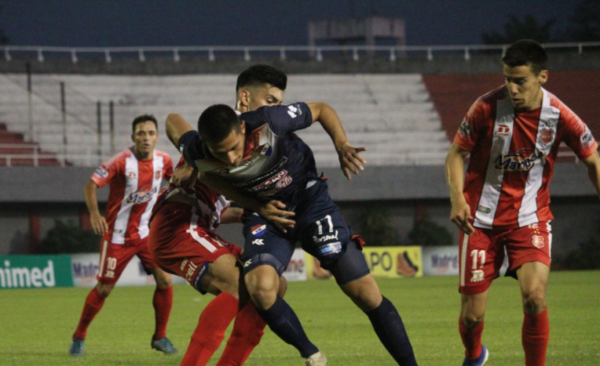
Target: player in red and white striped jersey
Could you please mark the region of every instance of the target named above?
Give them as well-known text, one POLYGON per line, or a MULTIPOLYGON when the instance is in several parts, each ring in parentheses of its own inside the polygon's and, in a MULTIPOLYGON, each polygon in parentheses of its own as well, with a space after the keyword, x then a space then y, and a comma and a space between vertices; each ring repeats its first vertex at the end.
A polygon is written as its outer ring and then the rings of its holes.
POLYGON ((132 139, 135 145, 122 151, 98 168, 91 177, 84 189, 85 198, 94 232, 102 236, 101 242, 98 284, 90 293, 86 299, 79 324, 74 334, 70 354, 74 356, 82 356, 88 326, 99 311, 127 265, 135 254, 139 257, 145 269, 154 276, 157 286, 153 301, 156 314, 156 329, 151 344, 153 348, 169 354, 178 353, 166 336, 166 328, 172 304, 173 291, 171 275, 161 270, 151 257, 147 245, 149 230, 148 223, 163 179, 169 180, 173 172, 172 162, 169 155, 154 148, 158 138, 158 131, 156 119, 148 114, 135 118, 132 124, 132 139), (105 218, 99 212, 96 190, 109 184, 110 190, 105 218))
POLYGON ((522 340, 527 366, 545 366, 549 328, 545 297, 551 261, 552 236, 550 222, 553 218, 549 208, 550 199, 548 189, 560 143, 565 142, 585 164, 592 182, 600 195, 600 159, 596 150, 598 146, 586 124, 561 101, 542 87, 548 78, 546 51, 536 41, 522 40, 511 45, 502 59, 504 66, 505 85, 482 96, 473 104, 460 126, 446 160, 446 172, 452 204, 451 219, 461 230, 460 243, 460 289, 462 300, 459 328, 467 354, 463 365, 484 365, 489 351, 480 343, 488 290, 493 279, 497 277, 504 258, 505 248, 508 255, 510 273, 516 274, 521 289, 524 317, 522 340), (471 154, 465 181, 464 174, 464 159, 471 154))

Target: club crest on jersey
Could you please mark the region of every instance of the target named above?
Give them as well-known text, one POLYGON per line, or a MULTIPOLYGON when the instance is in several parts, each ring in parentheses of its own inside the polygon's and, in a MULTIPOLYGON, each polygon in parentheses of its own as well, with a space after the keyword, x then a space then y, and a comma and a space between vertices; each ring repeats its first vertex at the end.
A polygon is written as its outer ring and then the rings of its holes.
POLYGON ((162 171, 158 170, 159 171, 155 171, 155 174, 154 179, 156 180, 160 179, 162 175, 162 171))
POLYGON ((333 242, 335 243, 330 243, 319 247, 319 250, 322 255, 331 255, 336 254, 341 252, 342 248, 341 242, 333 242))
POLYGON ((532 235, 532 245, 537 248, 539 249, 543 249, 545 246, 545 239, 543 236, 539 235, 532 235))
POLYGON ((494 133, 495 136, 505 137, 509 137, 511 134, 511 127, 506 124, 498 124, 494 133))
POLYGON ((128 203, 140 204, 149 202, 152 198, 158 191, 157 187, 155 187, 151 189, 146 191, 147 190, 142 190, 135 192, 131 193, 127 196, 126 201, 128 203))
POLYGON ((138 176, 137 175, 135 172, 131 171, 130 171, 126 173, 128 178, 133 179, 134 179, 138 176))
POLYGON ((251 228, 251 233, 256 237, 260 237, 265 233, 266 229, 266 225, 261 225, 259 224, 252 227, 251 228))
POLYGON ((542 161, 545 157, 545 152, 538 149, 533 150, 526 148, 518 151, 515 154, 499 155, 495 162, 495 168, 507 171, 527 172, 533 168, 533 167, 538 161, 542 161))
POLYGON ((555 131, 552 129, 542 128, 540 131, 540 138, 539 136, 540 142, 541 142, 545 145, 547 145, 553 142, 554 140, 555 135, 555 131))

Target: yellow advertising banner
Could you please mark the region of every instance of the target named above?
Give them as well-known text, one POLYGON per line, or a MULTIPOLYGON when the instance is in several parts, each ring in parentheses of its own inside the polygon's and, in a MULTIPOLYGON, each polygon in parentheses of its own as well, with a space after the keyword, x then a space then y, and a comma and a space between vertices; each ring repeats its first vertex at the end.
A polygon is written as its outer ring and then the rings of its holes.
MULTIPOLYGON (((372 274, 376 277, 398 278, 409 277, 422 277, 423 275, 421 246, 399 246, 397 247, 367 247, 363 248, 363 253, 372 274)), ((306 253, 306 267, 308 279, 327 279, 331 277, 330 273, 324 269, 320 268, 318 260, 306 253)))

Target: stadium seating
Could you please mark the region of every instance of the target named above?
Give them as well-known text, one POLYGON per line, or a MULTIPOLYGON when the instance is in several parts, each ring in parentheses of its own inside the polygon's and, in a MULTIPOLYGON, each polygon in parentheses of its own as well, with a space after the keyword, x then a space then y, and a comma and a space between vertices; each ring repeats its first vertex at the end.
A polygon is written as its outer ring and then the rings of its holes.
MULTIPOLYGON (((43 148, 61 152, 63 137, 63 119, 60 108, 59 80, 67 84, 67 139, 66 156, 73 164, 92 166, 112 155, 108 123, 108 101, 114 101, 115 128, 114 143, 116 151, 131 143, 130 121, 137 115, 147 113, 153 114, 158 118, 161 137, 157 148, 171 153, 175 152, 164 135, 163 123, 168 113, 178 112, 194 125, 203 108, 216 103, 234 104, 236 75, 138 76, 73 75, 35 75, 34 94, 33 98, 36 139, 43 148), (102 147, 98 149, 98 135, 96 131, 96 101, 102 102, 102 147)), ((284 102, 305 101, 325 101, 338 111, 353 146, 364 146, 368 148, 365 158, 373 165, 442 164, 449 144, 438 115, 420 74, 374 75, 290 75, 284 102)), ((24 76, 8 75, 12 82, 2 83, 0 102, 2 114, 15 130, 27 131, 27 94, 24 90, 24 76)), ((329 137, 317 126, 298 133, 313 147, 319 167, 330 167, 339 165, 329 137)))

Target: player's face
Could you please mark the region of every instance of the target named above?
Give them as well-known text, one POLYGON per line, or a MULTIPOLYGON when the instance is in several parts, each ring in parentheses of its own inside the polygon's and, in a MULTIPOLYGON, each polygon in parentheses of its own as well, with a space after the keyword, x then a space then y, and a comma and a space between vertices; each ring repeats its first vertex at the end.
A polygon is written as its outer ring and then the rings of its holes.
POLYGON ((511 98, 514 108, 521 110, 532 110, 541 106, 543 95, 541 87, 547 80, 548 74, 547 70, 542 70, 537 76, 532 70, 530 65, 526 65, 513 67, 504 64, 504 70, 505 84, 511 98))
POLYGON ((154 152, 155 145, 158 139, 158 134, 156 126, 153 121, 147 121, 140 123, 136 124, 134 133, 132 135, 132 139, 134 143, 134 147, 137 154, 142 156, 146 156, 154 152))
POLYGON ((280 89, 269 84, 261 84, 263 85, 245 88, 241 88, 238 94, 239 106, 239 111, 244 112, 253 111, 261 107, 265 106, 280 105, 283 101, 283 96, 284 92, 280 89))
POLYGON ((207 142, 207 146, 212 155, 217 159, 230 166, 239 166, 243 160, 245 141, 245 124, 242 120, 240 131, 233 130, 225 139, 218 143, 212 142, 207 142))

